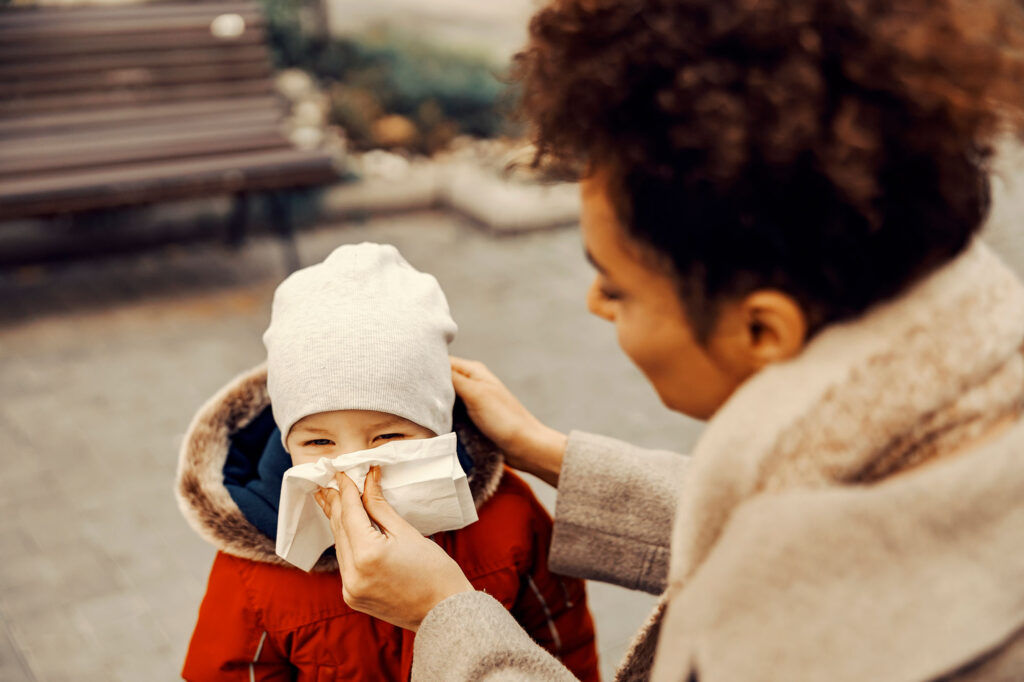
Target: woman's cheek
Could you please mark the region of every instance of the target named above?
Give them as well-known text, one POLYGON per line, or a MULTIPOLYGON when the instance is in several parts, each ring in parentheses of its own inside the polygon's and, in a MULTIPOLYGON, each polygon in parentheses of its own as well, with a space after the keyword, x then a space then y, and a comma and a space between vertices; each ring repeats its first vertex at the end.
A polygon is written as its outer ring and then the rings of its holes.
POLYGON ((643 329, 636 325, 628 315, 620 314, 617 323, 617 335, 619 346, 625 354, 653 384, 654 378, 651 374, 655 364, 652 357, 649 335, 645 334, 643 329))

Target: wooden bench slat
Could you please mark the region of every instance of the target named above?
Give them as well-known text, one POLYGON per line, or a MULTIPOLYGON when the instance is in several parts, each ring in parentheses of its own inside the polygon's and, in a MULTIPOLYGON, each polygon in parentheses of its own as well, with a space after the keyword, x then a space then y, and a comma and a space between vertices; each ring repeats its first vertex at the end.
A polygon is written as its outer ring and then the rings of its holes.
POLYGON ((127 68, 81 74, 72 74, 57 78, 40 78, 0 84, 0 90, 10 97, 15 97, 52 94, 110 88, 127 89, 161 88, 188 84, 228 82, 254 79, 265 80, 271 76, 270 64, 264 61, 239 63, 190 65, 167 68, 127 68))
POLYGON ((207 136, 202 139, 184 139, 180 141, 161 141, 145 146, 121 147, 108 147, 71 152, 64 154, 55 154, 56 149, 43 150, 39 155, 16 158, 0 157, 0 178, 13 176, 20 177, 80 169, 101 169, 105 167, 134 163, 208 156, 222 154, 291 147, 289 142, 276 131, 266 130, 260 134, 207 136))
POLYGON ((28 60, 57 57, 76 58, 80 55, 143 50, 180 50, 182 46, 215 48, 233 45, 259 45, 265 42, 265 33, 260 27, 247 29, 241 36, 230 40, 225 40, 212 35, 208 30, 169 33, 160 31, 136 35, 90 36, 63 36, 59 39, 14 43, 0 39, 0 63, 16 64, 28 60))
POLYGON ((55 13, 49 16, 40 16, 37 21, 15 25, 6 25, 0 20, 0 39, 18 42, 29 42, 57 35, 77 36, 82 35, 113 35, 164 31, 173 32, 210 30, 211 21, 224 14, 236 14, 244 20, 245 30, 263 25, 263 18, 258 8, 240 8, 229 12, 218 12, 198 11, 192 15, 162 16, 141 12, 135 17, 100 17, 84 14, 78 19, 55 13))
POLYGON ((63 154, 88 154, 92 152, 109 152, 144 147, 148 144, 162 144, 176 141, 183 144, 215 138, 219 136, 236 137, 247 135, 261 135, 268 131, 281 135, 277 121, 262 119, 243 123, 235 119, 233 125, 201 125, 187 121, 169 126, 143 126, 121 133, 113 129, 104 130, 88 135, 38 136, 24 141, 16 140, 4 145, 4 152, 0 160, 13 162, 18 159, 28 159, 34 155, 43 156, 48 155, 59 156, 63 154))
POLYGON ((149 17, 169 17, 195 14, 199 12, 217 15, 224 13, 237 13, 247 11, 259 11, 259 4, 254 2, 237 1, 231 2, 175 3, 150 3, 108 6, 39 6, 9 6, 0 10, 0 26, 18 26, 61 18, 68 21, 80 20, 91 21, 97 18, 128 18, 143 15, 149 17))
POLYGON ((275 151, 239 154, 229 156, 182 160, 171 163, 155 163, 137 164, 97 171, 76 171, 35 178, 11 178, 0 181, 0 204, 5 204, 21 196, 75 192, 78 186, 88 187, 87 191, 101 191, 114 185, 128 186, 177 176, 204 175, 210 173, 224 174, 236 179, 248 172, 268 171, 285 166, 299 166, 310 163, 318 167, 332 165, 330 155, 318 152, 306 152, 290 149, 275 151))
POLYGON ((81 54, 76 60, 45 58, 19 63, 0 64, 0 91, 4 88, 4 82, 33 80, 54 75, 67 75, 128 68, 167 68, 205 63, 220 64, 231 64, 251 62, 262 63, 266 62, 266 52, 257 45, 239 47, 199 48, 186 51, 145 51, 125 52, 96 55, 81 54))
POLYGON ((177 134, 195 134, 201 132, 212 134, 260 128, 279 130, 282 122, 281 112, 273 108, 242 110, 193 115, 176 119, 134 120, 105 124, 95 124, 86 130, 81 127, 37 130, 6 139, 0 136, 5 154, 20 153, 50 144, 66 149, 74 146, 103 145, 128 138, 145 139, 149 136, 171 136, 177 134))
POLYGON ((189 122, 167 127, 151 126, 123 132, 109 130, 89 135, 69 135, 54 137, 38 137, 23 141, 15 141, 4 145, 4 153, 0 157, 0 167, 15 168, 19 162, 27 162, 34 156, 52 156, 56 158, 66 155, 88 155, 92 153, 112 154, 153 145, 178 143, 183 145, 208 141, 212 142, 219 138, 239 138, 247 135, 260 136, 269 133, 282 137, 276 121, 258 120, 244 124, 238 123, 226 130, 219 126, 207 127, 189 122))
POLYGON ((85 107, 94 108, 209 99, 231 96, 243 96, 264 95, 272 93, 272 84, 269 79, 264 81, 243 81, 207 84, 171 86, 157 90, 114 90, 69 94, 50 95, 42 97, 0 100, 0 117, 48 112, 56 112, 85 107))
POLYGON ((217 120, 235 117, 247 118, 252 115, 263 116, 280 116, 280 108, 277 98, 272 96, 261 97, 203 100, 191 102, 162 103, 155 105, 63 111, 20 118, 0 118, 0 139, 52 133, 58 135, 65 131, 87 133, 97 128, 116 126, 122 128, 158 124, 163 121, 197 119, 201 120, 212 119, 217 120))
POLYGON ((0 180, 0 220, 16 216, 45 215, 57 212, 88 210, 113 205, 124 205, 238 191, 243 188, 250 190, 282 189, 326 182, 336 178, 332 157, 324 153, 280 150, 168 163, 142 164, 98 171, 78 171, 37 178, 0 180))

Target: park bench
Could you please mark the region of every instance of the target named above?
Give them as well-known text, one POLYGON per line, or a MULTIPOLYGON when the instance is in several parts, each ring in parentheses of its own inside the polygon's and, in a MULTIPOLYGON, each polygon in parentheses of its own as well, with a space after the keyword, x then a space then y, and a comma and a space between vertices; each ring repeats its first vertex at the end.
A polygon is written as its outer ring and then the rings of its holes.
POLYGON ((334 181, 338 177, 333 158, 324 152, 295 149, 282 132, 283 105, 273 90, 272 71, 260 5, 242 0, 205 2, 179 2, 62 8, 31 6, 0 7, 0 220, 98 212, 158 202, 216 195, 233 195, 236 203, 228 222, 228 237, 241 242, 254 196, 267 196, 272 227, 291 238, 290 192, 334 181))

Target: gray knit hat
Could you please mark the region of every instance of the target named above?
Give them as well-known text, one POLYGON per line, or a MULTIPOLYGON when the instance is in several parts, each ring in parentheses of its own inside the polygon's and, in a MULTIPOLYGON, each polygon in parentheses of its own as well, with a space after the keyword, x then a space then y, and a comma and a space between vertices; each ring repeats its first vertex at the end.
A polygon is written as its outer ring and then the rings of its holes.
POLYGON ((295 272, 279 285, 274 296, 270 326, 262 337, 268 354, 268 388, 274 417, 284 442, 294 423, 314 413, 347 409, 373 410, 398 415, 441 435, 450 432, 454 395, 447 349, 457 330, 438 280, 411 267, 393 246, 364 243, 339 247, 322 262, 295 272))

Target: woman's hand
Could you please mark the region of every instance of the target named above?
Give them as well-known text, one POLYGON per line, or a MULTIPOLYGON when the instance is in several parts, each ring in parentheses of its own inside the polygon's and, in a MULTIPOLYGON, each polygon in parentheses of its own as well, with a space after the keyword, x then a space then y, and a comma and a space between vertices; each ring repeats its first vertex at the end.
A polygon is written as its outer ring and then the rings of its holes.
POLYGON ((455 389, 466 405, 470 417, 477 427, 505 453, 507 463, 513 467, 535 475, 553 486, 557 486, 568 437, 538 421, 488 368, 480 362, 451 357, 452 375, 455 389))
POLYGON ((345 602, 354 609, 403 628, 416 631, 423 619, 434 606, 449 596, 474 589, 457 564, 436 544, 423 536, 396 513, 383 496, 380 485, 380 469, 374 466, 366 478, 362 498, 354 483, 343 472, 334 475, 341 491, 323 488, 315 494, 316 500, 330 520, 335 539, 345 602), (374 528, 371 519, 380 529, 374 528))

